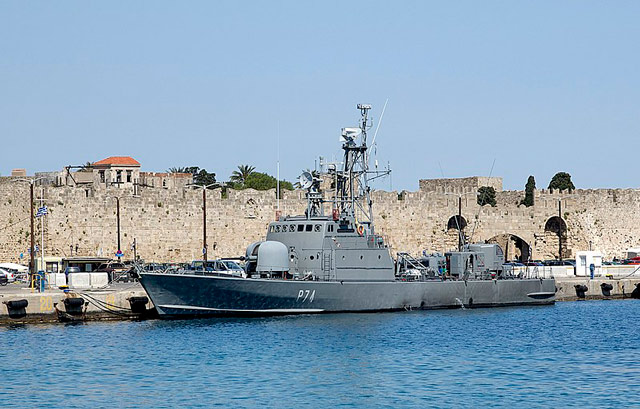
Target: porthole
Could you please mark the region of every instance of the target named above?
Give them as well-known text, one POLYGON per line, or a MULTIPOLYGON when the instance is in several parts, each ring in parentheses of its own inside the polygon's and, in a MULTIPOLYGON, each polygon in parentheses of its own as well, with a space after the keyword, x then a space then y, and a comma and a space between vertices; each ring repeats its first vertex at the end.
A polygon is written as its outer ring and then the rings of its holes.
POLYGON ((294 232, 296 228, 295 225, 294 226, 293 224, 289 226, 289 230, 290 232, 294 232))
POLYGON ((315 232, 320 232, 322 227, 321 226, 320 224, 316 224, 314 227, 315 232))
POLYGON ((310 260, 314 260, 314 256, 312 254, 310 257, 310 260))
POLYGON ((278 225, 275 226, 275 230, 276 234, 278 232, 280 232, 280 226, 278 225))
POLYGON ((360 257, 361 261, 363 259, 363 255, 361 255, 360 257))
POLYGON ((378 259, 381 259, 381 255, 378 255, 378 259))

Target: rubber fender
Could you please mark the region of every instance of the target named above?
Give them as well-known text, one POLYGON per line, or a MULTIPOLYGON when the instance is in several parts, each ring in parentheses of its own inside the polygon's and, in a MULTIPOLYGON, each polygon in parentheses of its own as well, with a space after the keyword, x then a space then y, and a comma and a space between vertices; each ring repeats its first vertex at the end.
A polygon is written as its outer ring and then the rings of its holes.
POLYGON ((24 299, 20 299, 22 300, 15 300, 3 302, 8 306, 6 307, 11 310, 19 309, 23 309, 27 307, 28 305, 28 300, 24 299))
POLYGON ((613 285, 608 283, 602 283, 601 285, 601 289, 604 291, 611 291, 613 289, 613 285))

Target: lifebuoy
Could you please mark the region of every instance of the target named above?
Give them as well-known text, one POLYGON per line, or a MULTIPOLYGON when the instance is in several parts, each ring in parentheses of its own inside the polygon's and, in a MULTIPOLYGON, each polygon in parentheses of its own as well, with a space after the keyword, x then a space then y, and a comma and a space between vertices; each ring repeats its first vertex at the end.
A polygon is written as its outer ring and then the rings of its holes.
POLYGON ((359 225, 357 228, 357 231, 360 236, 363 236, 364 234, 364 227, 363 225, 359 225))

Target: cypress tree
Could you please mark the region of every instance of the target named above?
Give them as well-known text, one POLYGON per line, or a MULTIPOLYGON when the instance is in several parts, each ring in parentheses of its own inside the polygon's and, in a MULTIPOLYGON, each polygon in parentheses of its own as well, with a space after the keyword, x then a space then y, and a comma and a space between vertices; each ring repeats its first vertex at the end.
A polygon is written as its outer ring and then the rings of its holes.
POLYGON ((524 204, 527 208, 534 205, 534 192, 536 188, 534 176, 529 176, 527 182, 525 186, 525 195, 524 199, 520 202, 520 204, 524 204))

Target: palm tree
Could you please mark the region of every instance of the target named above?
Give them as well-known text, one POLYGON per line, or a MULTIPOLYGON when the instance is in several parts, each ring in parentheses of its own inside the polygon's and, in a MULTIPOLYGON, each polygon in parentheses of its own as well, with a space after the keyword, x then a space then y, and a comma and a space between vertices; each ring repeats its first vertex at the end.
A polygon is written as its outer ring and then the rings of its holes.
POLYGON ((188 173, 185 167, 172 167, 167 170, 167 173, 188 173))
POLYGON ((255 167, 247 165, 239 165, 237 170, 233 172, 230 178, 231 182, 237 183, 244 184, 249 176, 255 171, 255 167))

